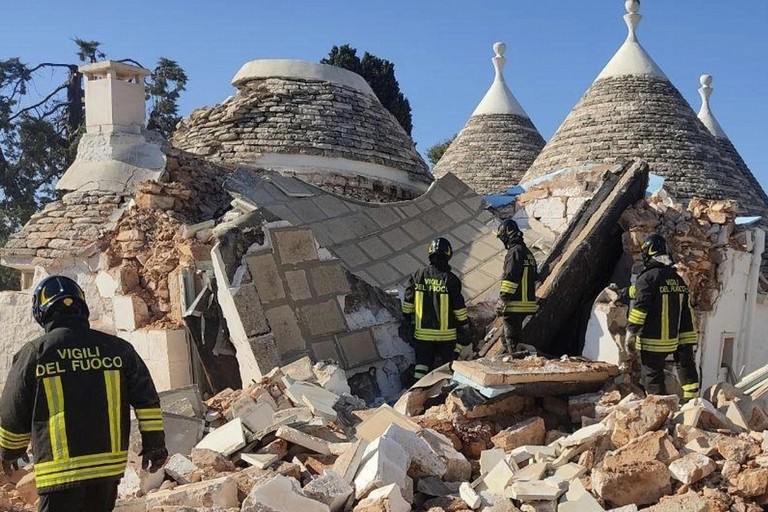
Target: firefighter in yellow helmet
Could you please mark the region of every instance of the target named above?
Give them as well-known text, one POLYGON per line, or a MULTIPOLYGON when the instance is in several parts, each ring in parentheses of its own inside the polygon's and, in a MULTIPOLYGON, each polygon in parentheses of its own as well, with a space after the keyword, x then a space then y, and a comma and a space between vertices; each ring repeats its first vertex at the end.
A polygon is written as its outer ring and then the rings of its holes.
POLYGON ((430 243, 428 253, 430 265, 419 270, 411 277, 405 290, 402 308, 405 336, 414 347, 416 358, 413 380, 419 380, 432 370, 455 359, 461 351, 462 347, 471 343, 471 336, 467 310, 462 293, 462 286, 460 280, 451 270, 449 262, 453 252, 450 242, 441 236, 430 243))
POLYGON ((33 317, 45 330, 45 334, 24 345, 15 357, 0 399, 0 457, 4 473, 12 472, 20 458, 26 457, 28 445, 32 444, 37 491, 40 495, 39 510, 44 512, 71 511, 107 512, 114 509, 118 484, 125 471, 128 454, 130 426, 130 406, 134 409, 142 439, 142 465, 152 471, 160 469, 167 457, 159 398, 147 367, 129 343, 119 338, 91 329, 88 322, 89 312, 82 289, 72 280, 63 276, 50 276, 38 285, 33 296, 33 317))
POLYGON ((674 267, 665 239, 654 233, 646 239, 641 248, 644 268, 629 290, 629 298, 634 300, 629 314, 626 344, 629 350, 639 350, 643 383, 647 394, 667 394, 664 375, 665 361, 669 355, 673 355, 683 390, 683 399, 687 401, 697 396, 699 391, 699 378, 695 360, 695 352, 698 342, 694 313, 690 303, 689 289, 674 267))

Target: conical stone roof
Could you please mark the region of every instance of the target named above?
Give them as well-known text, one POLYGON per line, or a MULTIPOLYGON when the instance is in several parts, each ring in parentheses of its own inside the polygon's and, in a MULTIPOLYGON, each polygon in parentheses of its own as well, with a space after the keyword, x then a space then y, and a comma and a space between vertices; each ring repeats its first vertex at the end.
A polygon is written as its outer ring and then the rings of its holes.
POLYGON ((629 31, 627 39, 562 124, 525 175, 524 181, 542 176, 556 170, 588 163, 612 163, 632 158, 641 158, 649 163, 652 171, 666 177, 667 185, 678 199, 686 200, 695 196, 709 199, 740 198, 743 185, 731 163, 724 159, 716 141, 680 93, 639 43, 635 32, 641 18, 638 0, 627 0, 625 18, 629 31))
POLYGON ((439 178, 450 171, 480 194, 499 192, 517 184, 546 143, 527 114, 507 86, 503 75, 505 44, 496 42, 493 47, 496 54, 492 60, 495 70, 495 78, 490 88, 473 113, 468 121, 433 169, 433 174, 439 178))
POLYGON ((247 62, 231 81, 239 91, 219 105, 199 109, 183 120, 173 135, 173 146, 219 161, 238 164, 243 163, 309 176, 328 174, 365 178, 374 182, 402 187, 421 194, 432 180, 428 167, 417 151, 411 138, 380 102, 365 80, 355 73, 336 67, 304 61, 270 59, 247 62))
POLYGON ((698 117, 714 137, 721 154, 735 169, 734 180, 738 180, 741 193, 739 200, 740 209, 742 213, 764 216, 763 221, 768 223, 768 196, 743 159, 712 112, 710 104, 710 98, 714 89, 712 85, 713 79, 711 75, 701 75, 700 80, 701 86, 699 90, 702 100, 702 105, 698 117))

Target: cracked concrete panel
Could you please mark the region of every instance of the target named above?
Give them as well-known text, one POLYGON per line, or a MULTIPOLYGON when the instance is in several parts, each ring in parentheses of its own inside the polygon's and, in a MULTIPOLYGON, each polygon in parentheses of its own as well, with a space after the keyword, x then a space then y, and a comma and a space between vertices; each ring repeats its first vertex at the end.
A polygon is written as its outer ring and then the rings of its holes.
POLYGON ((386 228, 401 221, 401 217, 394 208, 387 206, 381 206, 376 208, 372 208, 368 210, 368 215, 377 223, 380 228, 386 228))
POLYGON ((458 201, 452 201, 443 208, 444 213, 447 215, 456 223, 464 222, 465 221, 472 217, 472 213, 461 205, 458 201))
POLYGON ((357 243, 372 260, 379 260, 391 255, 392 251, 389 246, 385 243, 377 236, 371 236, 357 243))
POLYGON ((277 249, 280 261, 284 265, 290 265, 318 259, 318 255, 314 237, 311 230, 306 228, 280 228, 270 230, 270 234, 273 240, 273 244, 277 249))
POLYGON ((317 234, 319 239, 326 238, 330 238, 330 243, 324 244, 327 246, 344 243, 357 237, 354 231, 350 229, 347 220, 344 218, 340 218, 336 219, 330 219, 317 224, 313 225, 313 231, 317 234))
POLYGON ((294 310, 290 305, 284 305, 273 308, 267 310, 265 314, 275 340, 278 351, 281 357, 300 351, 306 350, 306 344, 299 327, 299 323, 294 310))
POLYGON ((261 301, 266 304, 278 300, 284 299, 286 295, 281 277, 279 273, 272 252, 255 255, 249 255, 244 258, 249 270, 261 301))
POLYGON ((421 218, 426 224, 439 234, 443 234, 447 230, 454 225, 454 221, 439 208, 435 208, 423 214, 421 218))
POLYGON ((368 262, 370 259, 355 243, 347 245, 334 247, 332 250, 338 258, 340 258, 346 265, 350 269, 358 267, 368 262))
POLYGON ((406 276, 385 262, 381 262, 367 268, 367 271, 382 285, 393 285, 407 278, 406 276))
POLYGON ((403 253, 391 258, 390 263, 395 267, 401 272, 407 275, 410 275, 416 272, 416 271, 423 266, 420 262, 407 253, 403 253))
POLYGON ((311 280, 314 291, 319 298, 328 295, 342 295, 350 292, 350 285, 346 274, 341 264, 338 261, 318 266, 310 269, 311 280))
POLYGON ((421 219, 416 218, 407 223, 402 226, 405 231, 418 242, 422 242, 433 239, 437 236, 436 231, 426 224, 421 219))
POLYGON ((314 204, 319 208, 330 218, 342 216, 347 214, 351 211, 346 204, 340 199, 327 194, 313 199, 314 204))
POLYGON ((335 340, 332 338, 311 342, 310 348, 315 361, 322 361, 331 360, 337 362, 342 362, 342 360, 337 349, 335 340))
POLYGON ((285 275, 292 301, 300 301, 310 299, 312 295, 307 278, 305 270, 285 270, 285 275))
POLYGON ((312 336, 318 336, 338 333, 347 329, 346 323, 338 302, 335 297, 325 301, 301 307, 301 315, 304 323, 312 336))
POLYGON ((347 368, 352 368, 376 361, 379 359, 374 338, 370 329, 365 329, 337 336, 339 347, 343 355, 347 368))
POLYGON ((259 295, 254 284, 248 283, 242 285, 231 293, 241 323, 245 332, 248 337, 260 335, 269 332, 269 328, 266 322, 259 295))
POLYGON ((300 219, 302 224, 307 224, 320 221, 326 219, 327 215, 309 199, 305 199, 301 201, 297 201, 291 205, 291 209, 300 219))

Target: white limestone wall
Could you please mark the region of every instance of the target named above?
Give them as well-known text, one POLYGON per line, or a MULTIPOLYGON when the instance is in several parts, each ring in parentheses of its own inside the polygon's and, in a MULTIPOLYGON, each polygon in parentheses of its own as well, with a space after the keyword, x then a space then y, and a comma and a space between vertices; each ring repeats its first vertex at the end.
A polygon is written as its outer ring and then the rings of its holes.
POLYGON ((756 310, 753 319, 753 324, 751 334, 751 340, 747 352, 745 374, 749 373, 759 368, 768 364, 768 294, 758 294, 756 305, 756 310))
POLYGON ((42 334, 43 330, 39 327, 32 317, 31 310, 31 293, 24 291, 2 291, 0 295, 0 324, 2 328, 0 336, 0 390, 4 385, 12 363, 13 357, 24 344, 42 334))
MULTIPOLYGON (((700 348, 699 352, 702 387, 704 389, 718 382, 722 358, 723 341, 725 337, 733 336, 735 340, 734 349, 734 361, 739 361, 755 342, 750 333, 742 333, 742 324, 747 304, 746 298, 752 259, 751 253, 728 250, 726 254, 726 260, 720 265, 718 278, 721 288, 713 310, 700 318, 700 348)), ((741 368, 733 368, 734 374, 739 375, 741 368)))
POLYGON ((585 341, 585 345, 582 354, 586 358, 597 361, 602 361, 618 365, 619 363, 619 354, 618 347, 614 341, 609 329, 609 314, 597 304, 593 309, 588 324, 585 341))

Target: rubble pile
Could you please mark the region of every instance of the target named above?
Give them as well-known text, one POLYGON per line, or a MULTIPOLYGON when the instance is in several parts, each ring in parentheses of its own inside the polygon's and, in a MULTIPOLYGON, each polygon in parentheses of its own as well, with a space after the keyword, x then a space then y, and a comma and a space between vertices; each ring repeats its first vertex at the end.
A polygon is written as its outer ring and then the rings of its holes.
POLYGON ((724 260, 724 251, 730 247, 744 249, 746 244, 745 233, 736 231, 737 204, 733 201, 723 201, 692 199, 687 207, 675 201, 662 190, 645 200, 640 201, 623 213, 620 223, 625 232, 623 238, 624 252, 633 256, 635 262, 641 261, 640 247, 648 234, 657 233, 665 237, 674 255, 676 266, 690 287, 693 306, 699 311, 712 311, 718 292, 717 265, 724 260))
MULTIPOLYGON (((173 511, 382 512, 417 510, 433 512, 485 511, 536 512, 666 511, 759 512, 768 502, 768 411, 732 385, 721 384, 708 390, 704 397, 680 406, 678 396, 649 396, 598 367, 590 377, 583 361, 562 359, 552 382, 565 382, 562 375, 572 365, 571 380, 603 382, 601 390, 580 395, 525 396, 508 391, 488 401, 478 397, 476 388, 457 385, 446 366, 410 390, 428 389, 437 403, 412 418, 387 405, 372 410, 350 392, 343 370, 331 363, 313 363, 307 358, 277 369, 240 390, 227 389, 202 402, 194 389, 184 388, 161 395, 170 456, 162 471, 150 475, 139 468, 138 446, 132 434, 130 462, 120 486, 117 512, 173 511)), ((550 373, 531 378, 537 357, 520 360, 479 360, 472 363, 488 365, 487 376, 525 376, 527 395, 533 384, 545 386, 550 373)), ((28 511, 35 501, 33 474, 22 471, 0 488, 0 505, 28 511)))

